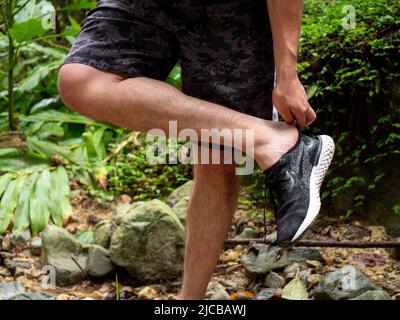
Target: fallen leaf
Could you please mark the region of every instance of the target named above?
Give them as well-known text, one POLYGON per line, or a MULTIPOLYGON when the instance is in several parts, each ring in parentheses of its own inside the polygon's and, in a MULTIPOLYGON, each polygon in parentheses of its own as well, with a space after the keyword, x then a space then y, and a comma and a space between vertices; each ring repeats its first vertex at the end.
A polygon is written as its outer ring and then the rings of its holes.
POLYGON ((148 300, 152 300, 156 298, 157 296, 157 291, 154 289, 150 287, 146 287, 139 291, 138 296, 141 299, 148 300))

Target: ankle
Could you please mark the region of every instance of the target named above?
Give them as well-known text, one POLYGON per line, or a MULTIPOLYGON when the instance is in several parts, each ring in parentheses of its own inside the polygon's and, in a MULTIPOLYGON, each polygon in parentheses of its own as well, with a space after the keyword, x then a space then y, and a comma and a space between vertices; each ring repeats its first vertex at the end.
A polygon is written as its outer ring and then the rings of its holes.
POLYGON ((281 157, 295 145, 298 139, 299 135, 298 129, 294 126, 286 124, 282 122, 277 122, 270 131, 268 136, 263 142, 262 138, 255 146, 254 153, 254 157, 256 161, 260 167, 263 171, 267 169, 277 162, 281 157))

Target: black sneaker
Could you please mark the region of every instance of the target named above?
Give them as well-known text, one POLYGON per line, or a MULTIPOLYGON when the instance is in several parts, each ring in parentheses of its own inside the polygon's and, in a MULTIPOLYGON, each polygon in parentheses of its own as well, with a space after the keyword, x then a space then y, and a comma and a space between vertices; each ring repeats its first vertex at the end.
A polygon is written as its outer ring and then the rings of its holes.
POLYGON ((264 172, 266 179, 266 186, 269 186, 270 192, 274 207, 277 230, 277 243, 286 242, 286 241, 293 242, 300 238, 318 215, 321 206, 320 193, 320 187, 333 157, 335 145, 332 138, 325 135, 321 135, 314 138, 299 134, 299 138, 296 144, 287 153, 282 156, 278 162, 264 172), (278 198, 278 206, 276 206, 274 198, 278 198))

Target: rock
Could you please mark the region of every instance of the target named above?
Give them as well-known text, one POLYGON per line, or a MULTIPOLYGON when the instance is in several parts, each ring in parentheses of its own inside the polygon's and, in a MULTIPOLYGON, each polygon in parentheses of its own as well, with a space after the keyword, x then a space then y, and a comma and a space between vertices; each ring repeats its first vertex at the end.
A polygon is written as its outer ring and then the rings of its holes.
POLYGON ((265 285, 269 288, 283 288, 285 284, 285 279, 281 276, 278 274, 274 272, 269 272, 265 278, 265 282, 264 280, 265 285))
POLYGON ((208 284, 206 292, 205 297, 209 299, 213 296, 212 295, 217 293, 220 291, 224 290, 226 291, 225 287, 220 283, 216 281, 212 281, 208 284))
POLYGON ((319 299, 338 300, 354 298, 370 290, 379 290, 378 286, 368 277, 356 268, 350 265, 347 265, 342 268, 327 274, 320 282, 314 293, 314 299, 319 299))
POLYGON ((10 236, 10 242, 12 247, 22 246, 28 243, 28 242, 31 238, 31 233, 29 229, 27 229, 25 230, 14 233, 13 232, 10 236))
POLYGON ((321 255, 317 249, 312 248, 298 247, 286 249, 273 246, 269 246, 262 244, 257 244, 249 249, 248 253, 242 256, 241 262, 249 275, 255 277, 262 277, 272 270, 282 270, 287 266, 295 262, 304 262, 307 260, 313 260, 322 261, 323 259, 321 255))
POLYGON ((9 259, 13 259, 16 255, 14 253, 4 252, 0 252, 0 257, 4 260, 9 259))
POLYGON ((211 295, 210 300, 231 300, 231 298, 227 291, 225 289, 221 288, 220 288, 217 290, 211 295))
POLYGON ((274 288, 267 288, 262 290, 255 296, 256 301, 257 300, 269 300, 275 296, 276 296, 277 290, 274 288))
POLYGON ((387 293, 385 291, 379 290, 370 290, 360 295, 353 299, 354 300, 391 300, 391 296, 387 293))
POLYGON ((31 241, 31 251, 33 255, 40 256, 41 252, 42 244, 42 239, 39 237, 34 237, 31 241))
POLYGON ((283 272, 284 274, 284 278, 287 279, 293 279, 298 271, 301 269, 301 265, 298 263, 296 262, 291 264, 286 267, 285 268, 283 272))
POLYGON ((144 202, 146 201, 137 201, 139 202, 135 202, 132 204, 118 204, 115 209, 113 215, 112 220, 118 225, 120 224, 121 220, 126 214, 140 206, 146 203, 144 202))
POLYGON ((182 224, 186 223, 185 222, 186 213, 190 197, 189 196, 179 199, 178 201, 172 208, 178 217, 182 224))
POLYGON ((14 275, 16 269, 18 268, 20 269, 24 269, 26 270, 31 268, 32 266, 29 262, 13 260, 11 259, 5 259, 4 262, 5 267, 11 271, 14 275))
POLYGON ((6 282, 0 281, 0 300, 8 300, 17 295, 25 292, 25 287, 18 281, 6 282))
POLYGON ((146 202, 125 214, 112 236, 110 248, 110 258, 113 263, 127 270, 130 275, 137 280, 143 283, 150 282, 155 282, 162 279, 170 279, 179 276, 182 270, 185 234, 183 226, 174 212, 169 206, 157 199, 146 202))
POLYGON ((94 235, 94 243, 106 249, 108 249, 110 245, 111 237, 115 229, 115 224, 113 221, 109 220, 104 220, 100 222, 95 226, 94 235))
POLYGON ((27 292, 25 293, 21 293, 12 297, 12 298, 8 300, 56 300, 56 297, 50 294, 46 293, 27 292))
POLYGON ((10 236, 11 235, 7 234, 3 236, 3 241, 2 239, 1 247, 3 251, 9 251, 11 249, 11 245, 10 236))
POLYGON ((319 284, 319 283, 323 277, 322 275, 318 274, 312 274, 307 277, 306 282, 308 287, 314 287, 319 284))
POLYGON ((173 191, 171 193, 168 197, 166 201, 168 205, 172 207, 176 204, 177 204, 179 200, 185 197, 189 197, 192 189, 193 187, 193 180, 190 180, 185 183, 177 188, 173 191))
POLYGON ((259 233, 255 230, 254 229, 249 227, 245 227, 240 234, 235 237, 235 239, 253 239, 258 237, 259 233))
POLYGON ((44 263, 53 266, 56 272, 56 284, 59 286, 66 286, 78 283, 84 279, 85 275, 84 271, 86 268, 88 258, 87 249, 82 246, 78 240, 64 229, 50 224, 43 232, 42 237, 42 247, 44 263))
POLYGON ((109 251, 100 246, 96 245, 92 245, 89 250, 88 259, 86 270, 86 273, 90 276, 95 278, 99 278, 107 276, 114 268, 109 257, 109 251))

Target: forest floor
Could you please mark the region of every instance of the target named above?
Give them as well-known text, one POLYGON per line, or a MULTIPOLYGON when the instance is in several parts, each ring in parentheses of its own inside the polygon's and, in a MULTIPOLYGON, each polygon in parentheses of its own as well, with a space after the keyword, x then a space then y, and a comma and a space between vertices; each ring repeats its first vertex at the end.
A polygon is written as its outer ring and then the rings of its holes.
MULTIPOLYGON (((365 249, 331 248, 318 248, 323 257, 322 263, 316 264, 312 262, 302 272, 307 288, 315 287, 322 275, 340 268, 346 265, 353 265, 363 272, 373 280, 395 299, 400 299, 400 260, 396 260, 394 249, 369 248, 365 249)), ((26 251, 14 252, 15 256, 14 260, 21 262, 30 262, 34 267, 27 271, 21 272, 19 268, 14 274, 0 273, 0 280, 8 281, 17 280, 23 284, 28 291, 41 292, 48 292, 61 300, 90 299, 116 299, 115 280, 114 276, 107 280, 95 281, 87 280, 77 285, 60 288, 60 287, 44 289, 42 285, 43 272, 40 257, 27 255, 26 251)), ((232 298, 237 298, 237 293, 243 293, 240 297, 253 297, 262 281, 253 279, 247 275, 245 269, 240 262, 240 257, 248 250, 248 245, 238 245, 234 246, 225 246, 215 271, 210 282, 210 287, 223 287, 232 298)), ((355 218, 350 221, 344 221, 321 215, 318 220, 307 233, 303 239, 333 240, 352 240, 365 241, 390 239, 383 227, 370 225, 363 221, 355 218)), ((74 211, 73 218, 66 228, 70 233, 75 233, 79 230, 93 229, 96 223, 103 219, 111 217, 112 213, 110 205, 99 200, 81 196, 77 193, 73 200, 74 211)), ((139 286, 121 274, 119 281, 120 299, 176 299, 181 284, 180 279, 173 280, 146 286, 139 286)), ((244 205, 239 205, 227 237, 232 238, 239 234, 244 227, 251 227, 262 232, 262 216, 254 214, 255 208, 244 205)), ((268 231, 272 232, 274 228, 272 222, 268 227, 268 231)), ((275 294, 279 298, 280 289, 275 294)), ((262 212, 259 208, 255 212, 262 212)))

